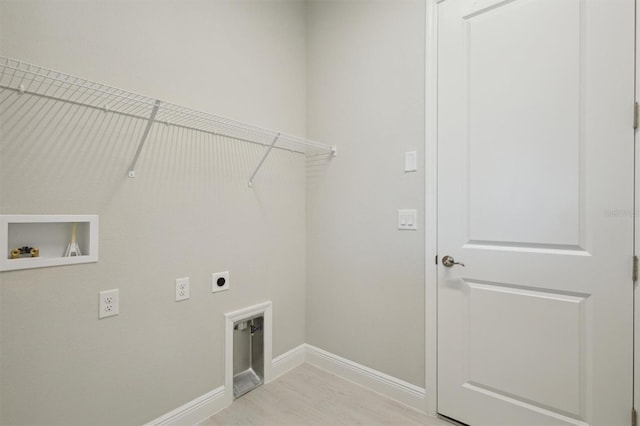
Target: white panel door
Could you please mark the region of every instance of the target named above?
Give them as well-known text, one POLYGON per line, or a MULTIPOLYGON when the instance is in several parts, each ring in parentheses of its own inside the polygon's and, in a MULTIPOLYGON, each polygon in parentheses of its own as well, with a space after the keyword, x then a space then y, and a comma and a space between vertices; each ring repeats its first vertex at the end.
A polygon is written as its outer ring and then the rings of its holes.
POLYGON ((634 0, 440 0, 438 6, 438 412, 470 425, 630 425, 632 403, 633 295, 632 273, 633 239, 634 134, 632 124, 634 93, 634 0), (445 266, 441 260, 447 255, 466 265, 445 266))

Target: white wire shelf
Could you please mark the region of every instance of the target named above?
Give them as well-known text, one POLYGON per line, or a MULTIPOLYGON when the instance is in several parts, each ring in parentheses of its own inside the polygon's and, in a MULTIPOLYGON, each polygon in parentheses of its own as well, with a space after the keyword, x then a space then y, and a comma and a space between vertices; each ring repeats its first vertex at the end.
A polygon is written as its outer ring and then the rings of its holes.
POLYGON ((129 171, 130 178, 135 176, 135 165, 150 129, 153 124, 161 124, 185 128, 223 136, 247 142, 259 144, 270 147, 250 180, 254 177, 271 149, 282 149, 303 154, 321 154, 326 153, 335 156, 336 147, 208 113, 169 103, 145 96, 14 59, 0 56, 0 89, 13 90, 22 94, 28 94, 103 110, 107 112, 148 120, 147 126, 129 171))

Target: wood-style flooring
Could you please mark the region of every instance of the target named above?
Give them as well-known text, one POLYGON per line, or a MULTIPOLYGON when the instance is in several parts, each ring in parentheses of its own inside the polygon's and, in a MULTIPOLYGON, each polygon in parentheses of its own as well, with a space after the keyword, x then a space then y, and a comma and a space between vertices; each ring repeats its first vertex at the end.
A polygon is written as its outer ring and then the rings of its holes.
POLYGON ((230 406, 199 424, 203 426, 238 426, 242 425, 269 426, 328 426, 332 425, 397 426, 414 425, 431 426, 442 425, 451 426, 451 423, 426 415, 395 401, 309 364, 303 364, 270 383, 259 387, 238 399, 230 406))

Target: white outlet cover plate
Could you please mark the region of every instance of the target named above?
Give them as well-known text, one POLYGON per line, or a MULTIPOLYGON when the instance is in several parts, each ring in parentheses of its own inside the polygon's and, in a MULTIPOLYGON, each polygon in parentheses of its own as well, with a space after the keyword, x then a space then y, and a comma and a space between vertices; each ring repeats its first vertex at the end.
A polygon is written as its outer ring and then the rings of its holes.
POLYGON ((105 318, 117 315, 119 314, 119 289, 112 289, 114 290, 100 291, 99 294, 99 319, 105 318))
POLYGON ((223 272, 212 273, 212 292, 217 292, 227 290, 230 288, 229 271, 223 272), (219 285, 217 281, 224 278, 224 285, 219 285))
POLYGON ((398 230, 417 230, 417 210, 398 210, 398 230))
POLYGON ((190 280, 189 276, 184 278, 180 278, 175 280, 175 300, 178 301, 186 300, 190 298, 190 280))

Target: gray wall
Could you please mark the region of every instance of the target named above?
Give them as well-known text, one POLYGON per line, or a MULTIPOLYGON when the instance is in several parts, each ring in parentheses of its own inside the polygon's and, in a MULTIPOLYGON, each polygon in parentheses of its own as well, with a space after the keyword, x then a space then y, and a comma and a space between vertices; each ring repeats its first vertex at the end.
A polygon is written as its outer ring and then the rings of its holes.
MULTIPOLYGON (((0 425, 142 424, 223 384, 223 313, 266 300, 274 301, 274 357, 305 342, 305 157, 280 151, 271 155, 250 190, 246 182, 263 153, 263 147, 156 125, 139 162, 135 180, 125 176, 145 122, 3 91, 0 95, 0 214, 100 214, 100 263, 0 273, 1 344, 0 359, 0 425), (98 290, 120 288, 121 315, 98 321, 98 290), (230 269, 231 291, 211 294, 210 273, 230 269), (191 300, 175 303, 174 279, 191 276, 191 300)), ((0 54, 45 66, 188 106, 299 135, 305 135, 305 4, 294 1, 15 1, 0 1, 0 54)))
POLYGON ((373 1, 332 1, 318 0, 307 3, 307 67, 307 131, 309 137, 338 144, 338 157, 329 165, 311 160, 307 172, 307 341, 313 345, 417 385, 424 386, 424 180, 424 106, 425 0, 373 1), (397 231, 397 209, 416 208, 419 214, 418 231, 397 231), (418 173, 404 173, 404 151, 418 151, 418 173))
POLYGON ((144 1, 64 1, 0 0, 0 53, 172 102, 338 145, 340 157, 328 162, 325 156, 307 158, 279 151, 271 155, 250 191, 245 184, 264 150, 260 147, 165 126, 155 126, 137 167, 138 178, 125 177, 145 122, 7 92, 0 93, 0 214, 100 214, 100 263, 0 273, 0 424, 139 424, 152 419, 223 384, 223 313, 266 300, 274 301, 274 357, 306 342, 423 387, 424 381, 424 231, 396 231, 396 209, 417 208, 423 221, 424 85, 424 0, 346 1, 144 1), (120 288, 121 315, 103 320, 97 320, 98 290, 120 288), (210 272, 231 270, 231 291, 211 294, 210 272), (174 302, 174 279, 191 276, 191 301, 174 302), (418 150, 419 172, 403 174, 403 153, 418 150))

